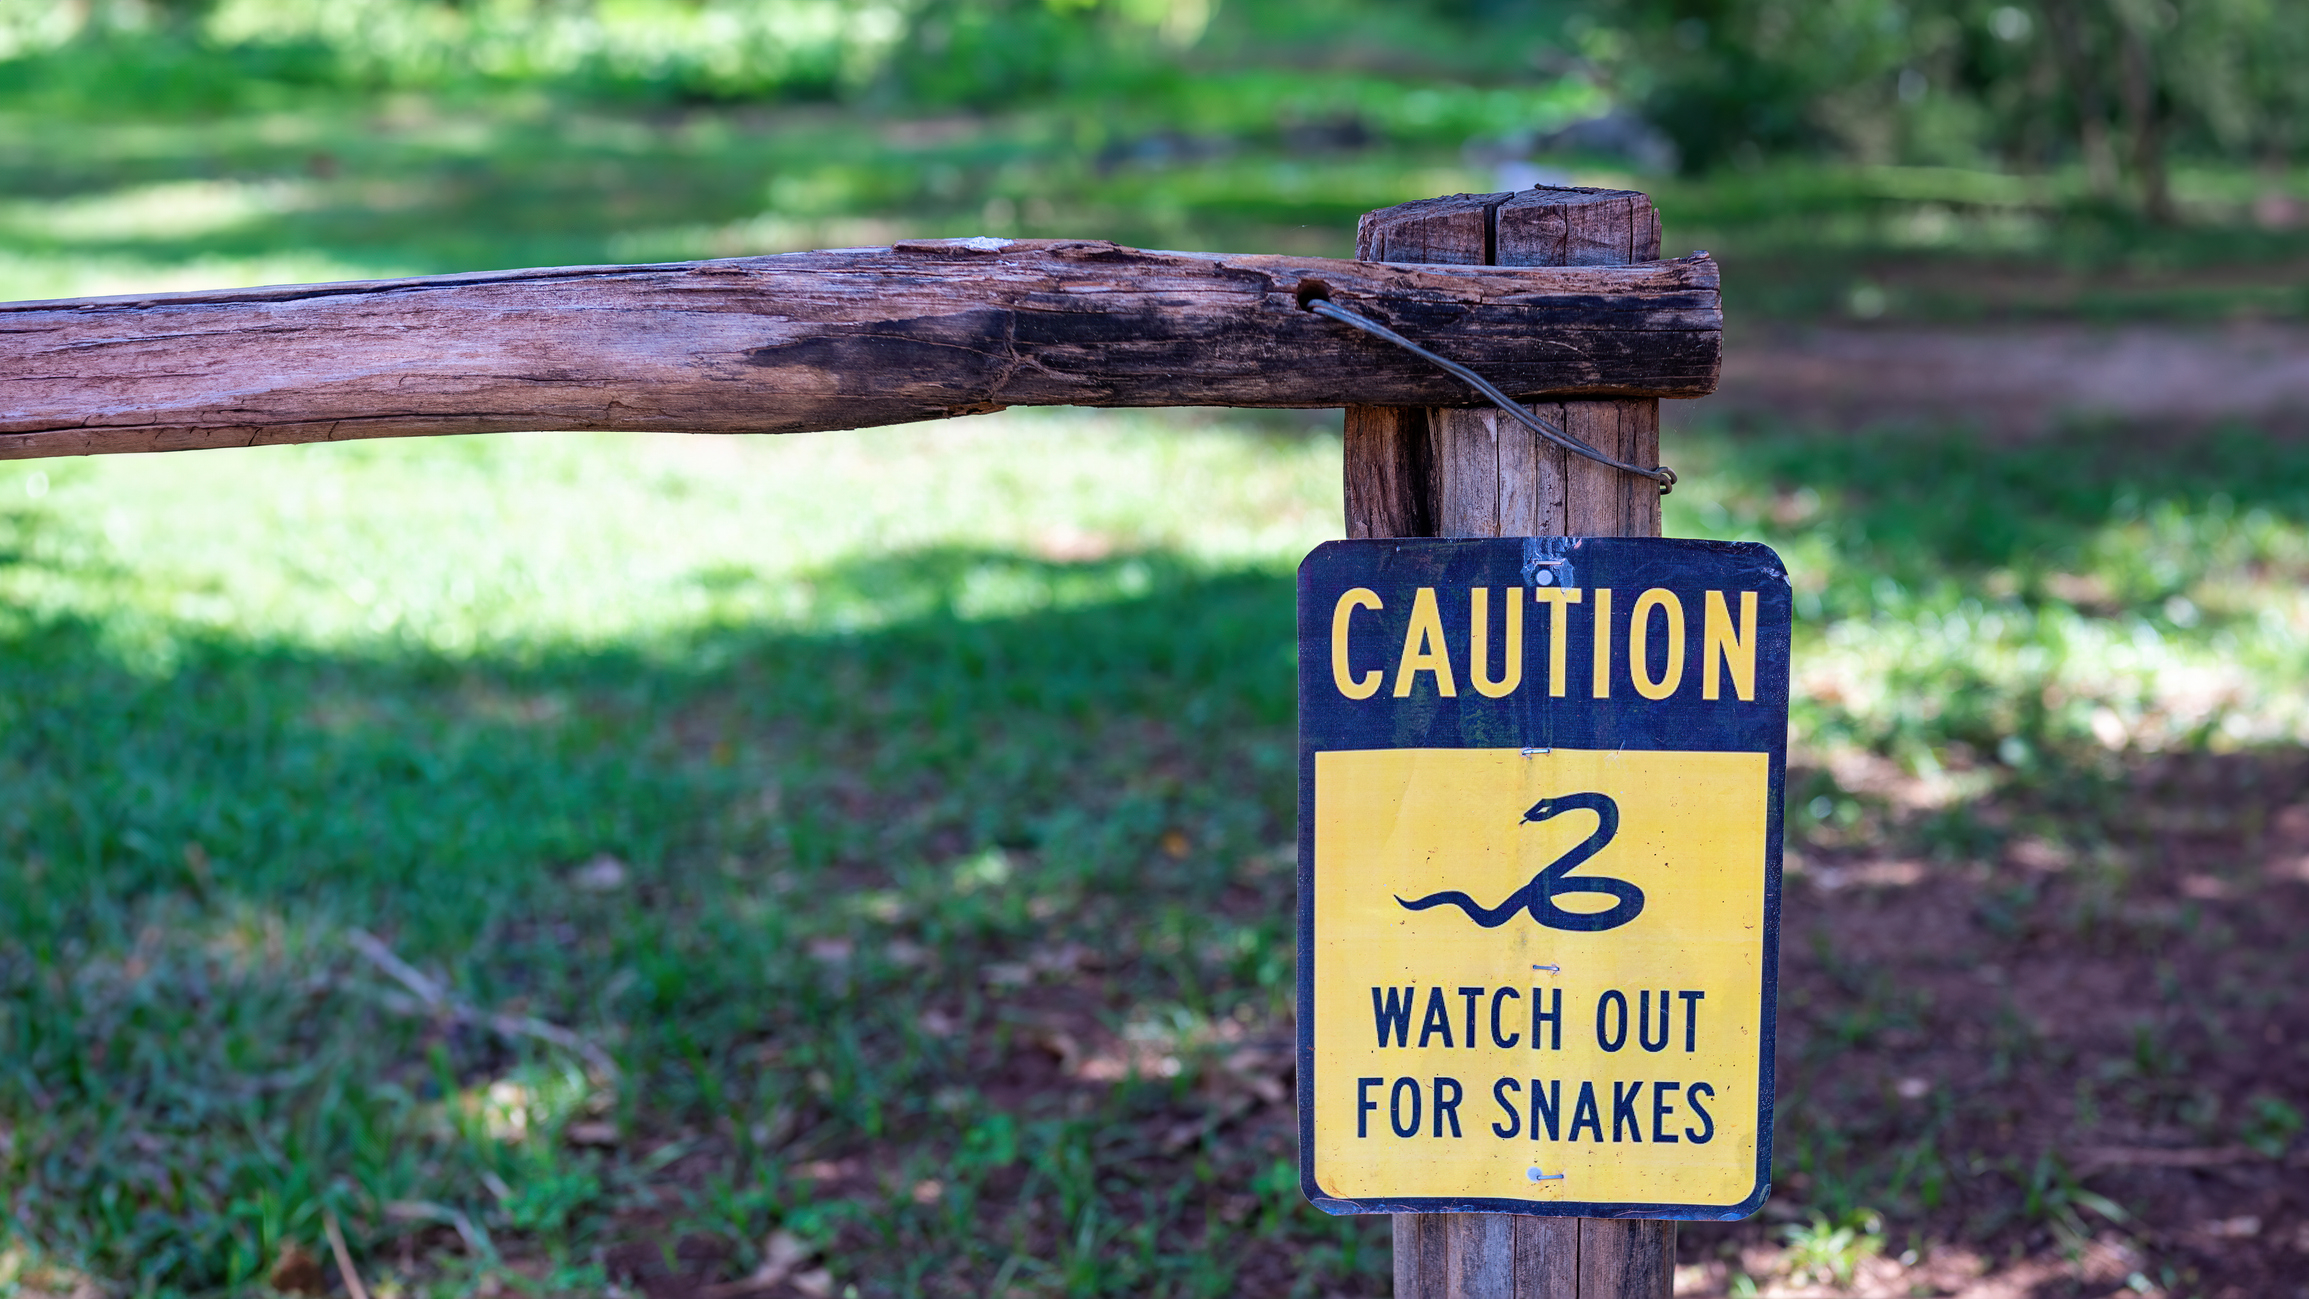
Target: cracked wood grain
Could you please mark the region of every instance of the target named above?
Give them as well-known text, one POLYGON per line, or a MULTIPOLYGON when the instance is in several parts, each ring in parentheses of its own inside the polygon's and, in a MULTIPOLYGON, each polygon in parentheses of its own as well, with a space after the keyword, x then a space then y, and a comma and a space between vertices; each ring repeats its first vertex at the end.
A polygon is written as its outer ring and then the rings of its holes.
POLYGON ((1721 323, 1717 269, 1705 256, 1636 266, 1510 268, 1149 252, 1098 242, 976 239, 654 266, 580 267, 134 297, 0 304, 0 459, 418 435, 553 429, 766 433, 851 428, 981 412, 1008 405, 1459 406, 1472 398, 1460 383, 1415 358, 1299 309, 1302 292, 1322 292, 1472 366, 1518 397, 1699 396, 1716 385, 1721 323))

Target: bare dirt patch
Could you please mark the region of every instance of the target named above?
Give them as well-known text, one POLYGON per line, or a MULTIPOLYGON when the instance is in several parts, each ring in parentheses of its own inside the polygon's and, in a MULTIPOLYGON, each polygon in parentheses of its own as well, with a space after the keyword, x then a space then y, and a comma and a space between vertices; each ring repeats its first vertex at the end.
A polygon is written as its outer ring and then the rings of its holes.
POLYGON ((2197 427, 2235 421, 2295 433, 2309 429, 2309 327, 2267 323, 2199 328, 2140 324, 2106 328, 2079 324, 1948 328, 1905 326, 1736 327, 1728 336, 1721 389, 1688 409, 1769 415, 1813 423, 1964 422, 2008 434, 2039 433, 2073 422, 2166 423, 2197 427))
MULTIPOLYGON (((2144 1293, 2239 1298, 2309 1294, 2309 1141, 2302 1140, 2309 1004, 2299 997, 2309 958, 2309 762, 2291 754, 2157 760, 2112 794, 2097 841, 2064 845, 2014 834, 1993 859, 1934 858, 1889 871, 1883 849, 1814 844, 1788 875, 1783 946, 1777 1182, 1773 1204, 1749 1223, 1684 1227, 1682 1294, 1730 1294, 1742 1273, 1780 1294, 2084 1296, 2144 1293), (1846 1250, 1847 1276, 1807 1275, 1802 1226, 1813 1213, 1859 1221, 1868 1210, 1882 1222, 1882 1246, 1846 1250)), ((1990 806, 1976 811, 1991 822, 2029 809, 1990 806)))

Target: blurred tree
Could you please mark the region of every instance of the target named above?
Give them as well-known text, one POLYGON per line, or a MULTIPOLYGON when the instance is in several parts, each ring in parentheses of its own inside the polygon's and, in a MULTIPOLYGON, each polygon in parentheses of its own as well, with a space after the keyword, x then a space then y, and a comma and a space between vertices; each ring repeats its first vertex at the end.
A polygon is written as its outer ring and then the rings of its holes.
MULTIPOLYGON (((1983 9, 1978 16, 2010 45, 2041 44, 2046 56, 2030 65, 2016 60, 2007 72, 2009 112, 2015 120, 2068 122, 2093 194, 2113 198, 2121 176, 2130 176, 2141 211, 2157 221, 2175 218, 2168 162, 2176 149, 2258 158, 2281 166, 2299 149, 2298 123, 2309 108, 2309 84, 2299 71, 2309 53, 2309 6, 2275 0, 2045 0, 2034 6, 2007 4, 1983 9)), ((1989 79, 1978 92, 1992 95, 2000 87, 1989 79)))
POLYGON ((1629 39, 1623 45, 1589 39, 1590 50, 1605 51, 1614 86, 1675 140, 1686 170, 1703 171, 1729 161, 1779 152, 1842 145, 1864 154, 1886 151, 1887 95, 1914 43, 1909 15, 1893 0, 1847 0, 1826 4, 1797 0, 1618 0, 1598 6, 1599 17, 1623 28, 1629 39))
POLYGON ((228 102, 242 70, 288 66, 256 52, 296 50, 303 80, 339 79, 350 88, 520 82, 598 93, 712 100, 874 96, 894 105, 993 111, 1043 100, 1160 102, 1204 131, 1235 131, 1282 99, 1254 77, 1204 78, 1206 72, 1282 71, 1317 80, 1335 71, 1464 89, 1601 87, 1586 111, 1633 110, 1667 133, 1690 171, 1783 153, 2028 170, 2076 167, 2094 198, 2129 201, 2156 221, 2176 216, 2169 171, 2176 156, 2247 157, 2281 170, 2309 143, 2309 0, 0 0, 0 70, 69 43, 110 45, 117 67, 144 73, 81 77, 116 99, 152 98, 159 67, 187 85, 212 63, 214 86, 185 102, 228 102), (119 51, 139 40, 154 48, 140 64, 119 51))
POLYGON ((1917 161, 1996 161, 2021 168, 2077 160, 2093 193, 2110 198, 2129 179, 2140 209, 2154 220, 2173 219, 2169 159, 2177 148, 2251 155, 2277 166, 2296 155, 2309 98, 2309 5, 2293 0, 1796 0, 1604 0, 1594 12, 1630 38, 1612 70, 1616 86, 1673 136, 1691 170, 1761 153, 1830 147, 1860 156, 1917 161))
POLYGON ((1058 90, 1106 58, 1123 53, 1102 48, 1099 0, 927 0, 914 10, 889 72, 910 99, 932 105, 988 108, 1058 90))

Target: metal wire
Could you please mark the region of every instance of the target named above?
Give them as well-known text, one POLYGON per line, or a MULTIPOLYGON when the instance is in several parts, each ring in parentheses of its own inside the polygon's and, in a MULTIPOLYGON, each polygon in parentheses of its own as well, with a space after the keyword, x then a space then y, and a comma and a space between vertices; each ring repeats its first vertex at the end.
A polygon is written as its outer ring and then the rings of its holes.
POLYGON ((1649 469, 1617 460, 1538 417, 1469 368, 1434 353, 1372 319, 1338 306, 1327 298, 1317 296, 1305 302, 1305 309, 1396 345, 1462 379, 1504 411, 1543 438, 1569 451, 1612 468, 1657 482, 1663 496, 1671 492, 1677 480, 1674 471, 1663 465, 1649 469))

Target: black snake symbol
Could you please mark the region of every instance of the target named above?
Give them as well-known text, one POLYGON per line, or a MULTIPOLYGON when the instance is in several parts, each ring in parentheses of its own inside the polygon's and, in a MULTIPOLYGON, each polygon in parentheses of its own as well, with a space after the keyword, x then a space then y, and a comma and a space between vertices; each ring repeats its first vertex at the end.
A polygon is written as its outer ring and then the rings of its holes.
POLYGON ((1446 904, 1459 907, 1482 928, 1497 928, 1523 909, 1539 924, 1556 929, 1589 932, 1610 930, 1635 920, 1645 905, 1645 893, 1633 882, 1605 877, 1571 877, 1568 873, 1594 856, 1616 836, 1620 820, 1616 802, 1605 794, 1590 792, 1543 798, 1523 814, 1522 822, 1541 822, 1574 810, 1592 810, 1599 818, 1594 833, 1559 857, 1495 907, 1485 908, 1461 890, 1440 891, 1415 900, 1395 899, 1406 909, 1418 911, 1446 904), (1598 912, 1574 912, 1555 905, 1556 896, 1573 893, 1600 893, 1618 899, 1612 907, 1598 912))

